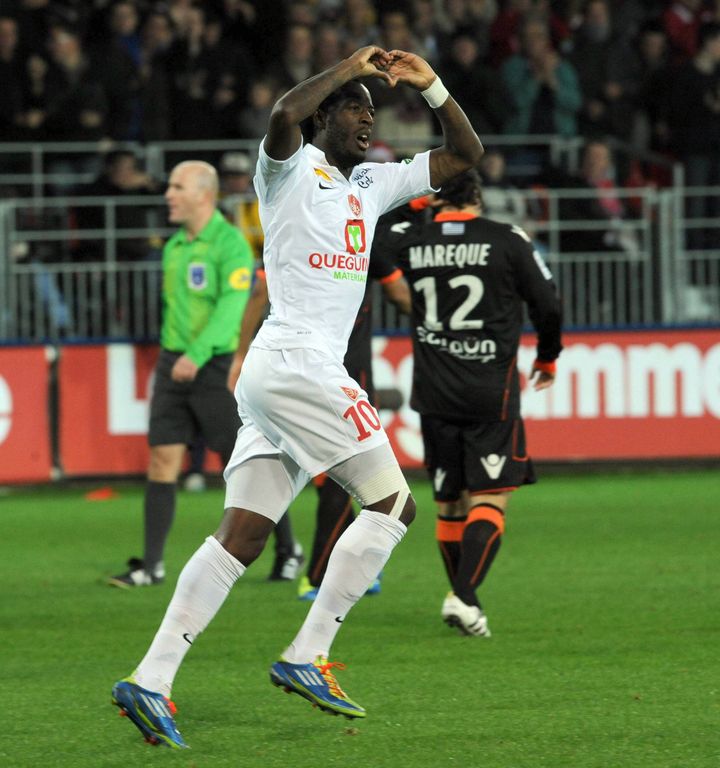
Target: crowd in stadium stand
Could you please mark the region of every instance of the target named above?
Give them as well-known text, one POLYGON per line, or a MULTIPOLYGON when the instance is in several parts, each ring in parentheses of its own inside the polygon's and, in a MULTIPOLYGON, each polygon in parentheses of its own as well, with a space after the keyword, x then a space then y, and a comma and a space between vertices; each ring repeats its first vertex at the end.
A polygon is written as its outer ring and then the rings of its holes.
MULTIPOLYGON (((148 0, 0 0, 0 139, 18 141, 103 139, 148 141, 170 139, 260 138, 264 131, 269 110, 279 94, 366 43, 419 52, 431 62, 470 115, 478 133, 610 135, 634 142, 639 147, 685 153, 686 132, 673 124, 672 111, 697 92, 708 96, 681 117, 702 123, 718 142, 718 43, 702 58, 703 40, 720 18, 720 2, 697 0, 656 1, 644 0, 349 0, 221 0, 152 2, 148 0), (685 84, 679 94, 671 86, 676 79, 685 84)), ((377 133, 389 144, 398 135, 417 137, 419 143, 434 130, 428 111, 411 91, 390 99, 379 80, 373 86, 378 113, 377 133)))
MULTIPOLYGON (((520 153, 495 148, 481 168, 492 214, 529 226, 544 214, 519 198, 515 185, 597 190, 597 199, 569 204, 561 213, 565 219, 608 220, 605 233, 564 234, 559 249, 632 249, 632 243, 619 242, 611 222, 638 215, 629 200, 616 196, 616 187, 668 183, 668 172, 653 174, 632 161, 633 152, 652 151, 684 165, 688 186, 720 185, 720 0, 273 0, 113 0, 0 0, 0 142, 101 141, 106 169, 101 173, 100 153, 86 169, 99 174, 94 185, 48 187, 45 193, 116 194, 159 193, 163 180, 148 180, 125 152, 127 146, 167 140, 261 139, 273 104, 280 94, 365 44, 414 51, 427 58, 465 110, 489 150, 494 136, 550 135, 582 139, 586 145, 573 173, 546 163, 548 151, 525 145, 520 153), (524 177, 517 169, 527 160, 535 170, 524 177), (627 148, 620 163, 613 141, 627 148)), ((382 143, 373 151, 389 159, 424 149, 439 129, 420 94, 405 87, 392 94, 380 79, 368 82, 376 108, 374 137, 382 143)), ((717 197, 697 197, 689 204, 687 214, 699 218, 720 214, 717 197)), ((691 246, 708 247, 706 231, 699 229, 691 246)), ((0 175, 14 160, 0 153, 0 175)), ((119 257, 131 259, 136 244, 130 242, 119 257)), ((2 196, 22 197, 25 193, 5 187, 2 196)), ((221 166, 221 152, 206 158, 221 166)), ((146 245, 142 251, 146 258, 157 250, 146 245)), ((81 243, 85 260, 93 250, 81 243)))

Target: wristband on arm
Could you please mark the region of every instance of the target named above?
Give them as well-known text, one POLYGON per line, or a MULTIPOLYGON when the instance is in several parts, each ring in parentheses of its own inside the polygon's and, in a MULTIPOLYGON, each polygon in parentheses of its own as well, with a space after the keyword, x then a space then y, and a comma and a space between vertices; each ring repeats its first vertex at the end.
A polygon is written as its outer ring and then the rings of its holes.
POLYGON ((436 109, 443 105, 449 96, 449 93, 439 77, 436 78, 427 89, 421 91, 421 94, 425 99, 431 108, 436 109))
POLYGON ((557 368, 556 361, 549 361, 551 362, 541 361, 536 359, 533 364, 532 369, 533 372, 538 371, 550 375, 555 376, 557 368))

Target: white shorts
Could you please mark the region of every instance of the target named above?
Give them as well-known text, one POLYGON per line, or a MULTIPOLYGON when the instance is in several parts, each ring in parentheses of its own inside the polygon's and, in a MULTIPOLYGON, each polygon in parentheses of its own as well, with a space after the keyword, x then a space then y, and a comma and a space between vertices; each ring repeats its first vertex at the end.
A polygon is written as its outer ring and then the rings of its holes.
POLYGON ((311 478, 352 457, 389 443, 375 408, 370 404, 366 393, 348 374, 342 364, 313 349, 269 350, 252 347, 246 358, 235 392, 239 414, 243 422, 226 474, 235 467, 253 457, 286 454, 311 478))

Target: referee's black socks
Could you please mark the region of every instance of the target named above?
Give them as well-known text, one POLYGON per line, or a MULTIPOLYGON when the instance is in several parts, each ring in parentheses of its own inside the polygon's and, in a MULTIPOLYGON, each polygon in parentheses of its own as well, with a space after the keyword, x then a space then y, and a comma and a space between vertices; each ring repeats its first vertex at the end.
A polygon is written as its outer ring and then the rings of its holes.
POLYGON ((175 516, 177 483, 168 483, 152 481, 148 481, 146 487, 144 509, 144 528, 145 546, 143 558, 145 569, 150 573, 157 564, 163 560, 165 544, 175 516))

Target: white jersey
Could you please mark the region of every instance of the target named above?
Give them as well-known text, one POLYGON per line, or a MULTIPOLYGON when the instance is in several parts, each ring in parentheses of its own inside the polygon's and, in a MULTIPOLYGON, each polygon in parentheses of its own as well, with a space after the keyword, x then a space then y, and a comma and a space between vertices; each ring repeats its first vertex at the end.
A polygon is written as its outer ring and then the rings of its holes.
POLYGON ((274 160, 265 153, 263 140, 260 147, 254 184, 258 196, 260 217, 265 237, 264 265, 272 310, 252 344, 261 349, 313 348, 341 362, 365 290, 370 253, 377 220, 384 213, 415 197, 434 191, 430 185, 429 152, 418 154, 409 163, 362 163, 354 168, 348 181, 334 166, 328 165, 324 153, 312 144, 306 144, 285 161, 274 160))

